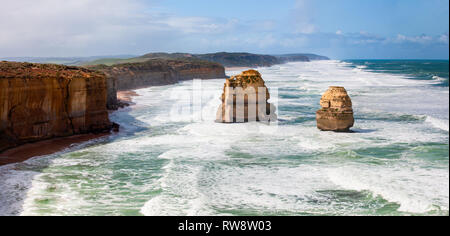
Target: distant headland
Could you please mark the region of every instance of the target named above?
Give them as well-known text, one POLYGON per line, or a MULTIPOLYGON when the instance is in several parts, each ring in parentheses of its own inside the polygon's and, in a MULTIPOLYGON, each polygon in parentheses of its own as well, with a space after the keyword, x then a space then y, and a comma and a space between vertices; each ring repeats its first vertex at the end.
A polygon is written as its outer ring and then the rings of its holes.
POLYGON ((278 54, 256 54, 244 52, 222 52, 202 54, 180 53, 170 53, 159 52, 155 53, 149 53, 141 56, 129 55, 102 56, 80 57, 10 57, 0 58, 0 60, 23 62, 40 63, 61 64, 75 66, 100 65, 100 64, 109 65, 127 63, 144 62, 150 59, 176 59, 187 58, 204 60, 219 63, 226 67, 244 67, 267 66, 289 62, 302 61, 329 60, 329 57, 308 53, 278 54))

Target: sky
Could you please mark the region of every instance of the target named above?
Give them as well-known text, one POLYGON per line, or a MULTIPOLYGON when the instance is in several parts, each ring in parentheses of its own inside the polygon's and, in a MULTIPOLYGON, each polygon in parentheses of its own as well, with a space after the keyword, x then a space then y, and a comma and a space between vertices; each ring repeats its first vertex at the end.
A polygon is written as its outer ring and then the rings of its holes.
POLYGON ((449 59, 449 0, 245 0, 63 0, 0 0, 0 57, 53 57, 120 55, 140 55, 151 52, 173 52, 206 53, 225 51, 232 52, 246 52, 266 54, 301 53, 316 53, 335 59, 449 59))

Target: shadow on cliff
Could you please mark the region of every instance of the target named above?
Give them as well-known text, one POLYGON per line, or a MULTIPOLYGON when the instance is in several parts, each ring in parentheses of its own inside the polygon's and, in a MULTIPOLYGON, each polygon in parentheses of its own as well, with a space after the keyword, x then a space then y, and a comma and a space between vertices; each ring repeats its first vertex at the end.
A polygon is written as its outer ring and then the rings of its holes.
POLYGON ((33 182, 38 175, 45 172, 46 169, 51 166, 54 161, 63 154, 69 152, 74 152, 91 146, 111 143, 123 138, 134 136, 136 133, 145 131, 149 129, 148 125, 136 119, 130 114, 131 108, 127 107, 110 113, 110 120, 121 125, 119 132, 102 137, 93 139, 89 141, 71 145, 67 148, 65 150, 48 155, 34 157, 23 162, 0 166, 0 215, 10 216, 19 215, 24 211, 24 205, 28 195, 33 186, 33 182))

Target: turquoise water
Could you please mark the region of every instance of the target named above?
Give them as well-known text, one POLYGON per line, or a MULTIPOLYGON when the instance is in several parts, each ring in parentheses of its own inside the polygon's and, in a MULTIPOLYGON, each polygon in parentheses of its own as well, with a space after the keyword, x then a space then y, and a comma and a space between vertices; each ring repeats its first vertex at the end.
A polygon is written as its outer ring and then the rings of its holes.
POLYGON ((425 80, 434 81, 438 81, 437 86, 449 87, 449 60, 348 60, 347 62, 352 63, 351 67, 358 68, 362 68, 368 71, 383 73, 398 74, 406 76, 411 79, 425 80))
MULTIPOLYGON (((136 91, 141 95, 134 98, 135 106, 113 113, 110 118, 123 126, 119 134, 93 141, 56 154, 32 159, 26 162, 0 167, 0 215, 449 215, 449 112, 448 64, 434 61, 416 61, 418 67, 441 68, 431 70, 411 69, 411 62, 395 61, 397 67, 386 61, 323 61, 307 63, 292 63, 259 69, 271 91, 271 101, 278 107, 279 122, 270 126, 256 123, 227 125, 214 122, 224 80, 189 81, 176 85, 149 88, 136 91), (321 96, 330 85, 345 86, 353 100, 356 120, 354 133, 340 133, 320 132, 315 126, 315 113, 321 96), (191 110, 191 100, 201 105, 191 110), (201 91, 201 96, 193 96, 192 90, 201 91), (409 69, 401 72, 402 65, 409 69)), ((231 75, 239 71, 227 71, 231 75)))

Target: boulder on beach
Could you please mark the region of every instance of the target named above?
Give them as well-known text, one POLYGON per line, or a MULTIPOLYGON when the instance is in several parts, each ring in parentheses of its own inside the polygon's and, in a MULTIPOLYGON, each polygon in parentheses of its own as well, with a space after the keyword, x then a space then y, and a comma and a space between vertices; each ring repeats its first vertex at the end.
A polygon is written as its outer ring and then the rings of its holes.
POLYGON ((226 80, 226 81, 221 99, 222 103, 217 111, 216 122, 223 123, 240 123, 256 121, 265 122, 272 122, 277 120, 277 117, 275 113, 276 109, 274 105, 268 103, 270 96, 269 92, 259 72, 255 70, 248 70, 236 76, 234 76, 226 80))
POLYGON ((352 106, 352 102, 346 91, 345 87, 341 87, 331 86, 325 93, 322 97, 320 101, 321 109, 316 112, 317 127, 323 131, 349 132, 351 127, 353 127, 354 123, 354 119, 352 106))

